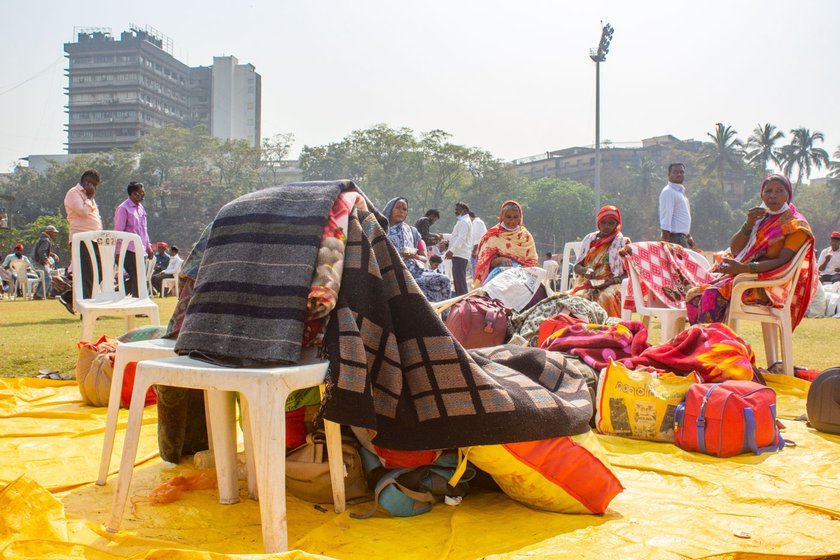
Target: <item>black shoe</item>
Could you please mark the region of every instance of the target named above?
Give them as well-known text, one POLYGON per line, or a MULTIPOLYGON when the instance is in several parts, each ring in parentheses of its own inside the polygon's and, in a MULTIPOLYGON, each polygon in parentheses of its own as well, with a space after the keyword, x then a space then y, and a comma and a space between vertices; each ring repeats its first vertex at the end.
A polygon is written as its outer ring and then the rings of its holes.
POLYGON ((73 307, 73 302, 66 300, 64 295, 57 296, 55 299, 61 303, 70 314, 75 315, 76 313, 73 307))

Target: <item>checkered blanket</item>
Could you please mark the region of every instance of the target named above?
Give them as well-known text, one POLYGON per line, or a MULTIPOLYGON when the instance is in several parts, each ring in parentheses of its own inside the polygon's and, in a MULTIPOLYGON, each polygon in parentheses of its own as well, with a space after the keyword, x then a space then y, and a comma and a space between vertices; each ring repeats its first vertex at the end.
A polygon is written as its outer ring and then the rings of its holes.
MULTIPOLYGON (((708 270, 691 259, 685 249, 679 245, 662 242, 637 242, 626 246, 632 252, 625 260, 625 264, 633 269, 638 275, 643 297, 647 297, 652 292, 659 300, 669 307, 677 309, 685 309, 685 294, 693 287, 711 282, 715 278, 708 270)), ((633 294, 632 283, 628 287, 628 300, 632 301, 637 295, 633 294)))
POLYGON ((325 345, 330 363, 330 375, 323 411, 324 418, 337 422, 376 430, 375 444, 397 450, 421 450, 538 440, 587 432, 592 405, 583 374, 560 354, 533 348, 502 346, 466 352, 453 338, 427 302, 373 213, 354 211, 350 218, 341 289, 326 332, 325 345))

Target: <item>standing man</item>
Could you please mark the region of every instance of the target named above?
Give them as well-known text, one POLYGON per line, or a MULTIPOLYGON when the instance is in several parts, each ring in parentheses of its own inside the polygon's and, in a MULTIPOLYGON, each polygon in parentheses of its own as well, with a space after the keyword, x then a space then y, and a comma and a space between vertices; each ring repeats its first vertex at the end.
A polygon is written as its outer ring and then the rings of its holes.
POLYGON ((467 265, 472 253, 472 226, 469 214, 469 207, 461 201, 455 204, 455 213, 457 220, 449 240, 449 248, 445 255, 445 259, 452 259, 452 273, 455 290, 455 295, 462 295, 468 292, 466 272, 467 265))
MULTIPOLYGON (((101 183, 101 176, 96 170, 90 169, 83 173, 78 184, 71 188, 66 194, 64 204, 69 226, 70 243, 74 234, 79 233, 102 230, 102 223, 98 207, 94 199, 98 185, 101 183)), ((82 275, 83 298, 89 298, 92 292, 93 284, 93 261, 95 257, 97 268, 101 269, 101 260, 98 245, 94 243, 93 248, 94 255, 90 255, 85 244, 81 246, 80 257, 81 263, 71 263, 71 267, 76 266, 80 267, 82 275)), ((75 314, 73 307, 73 295, 72 288, 56 297, 69 312, 75 314)))
POLYGON ((476 264, 478 245, 482 237, 486 234, 487 229, 486 225, 481 218, 477 216, 474 212, 470 211, 469 214, 472 224, 472 240, 471 263, 471 269, 474 275, 476 264))
POLYGON ((432 234, 430 231, 431 226, 435 224, 440 218, 440 212, 436 209, 429 209, 424 216, 420 218, 415 222, 414 227, 417 229, 428 248, 430 248, 441 240, 441 236, 438 234, 432 234))
MULTIPOLYGON (((128 198, 116 208, 114 218, 114 230, 137 234, 141 240, 142 248, 134 247, 133 241, 126 249, 126 254, 124 260, 124 269, 128 278, 126 284, 126 293, 139 298, 138 285, 138 272, 136 268, 136 251, 144 250, 147 258, 153 258, 154 252, 148 238, 146 212, 142 202, 145 196, 144 186, 142 183, 131 181, 127 187, 128 198)), ((121 247, 118 242, 115 254, 119 255, 121 247)), ((146 281, 145 268, 139 274, 143 274, 143 281, 146 281)))
MULTIPOLYGON (((49 282, 51 278, 51 268, 50 257, 54 262, 58 262, 58 256, 52 250, 52 243, 59 231, 52 225, 47 225, 36 243, 32 252, 32 265, 34 269, 43 273, 45 282, 49 282)), ((45 300, 48 295, 47 290, 43 287, 41 297, 45 300)), ((36 299, 39 294, 36 293, 36 299)))
POLYGON ((659 199, 659 215, 662 241, 678 244, 684 247, 694 248, 695 244, 690 234, 691 218, 689 202, 685 194, 685 189, 683 185, 685 173, 685 166, 681 163, 671 163, 668 168, 668 183, 661 192, 659 199))
POLYGON ((831 283, 840 281, 840 232, 834 230, 831 234, 829 247, 821 251, 818 262, 820 281, 824 283, 831 283))

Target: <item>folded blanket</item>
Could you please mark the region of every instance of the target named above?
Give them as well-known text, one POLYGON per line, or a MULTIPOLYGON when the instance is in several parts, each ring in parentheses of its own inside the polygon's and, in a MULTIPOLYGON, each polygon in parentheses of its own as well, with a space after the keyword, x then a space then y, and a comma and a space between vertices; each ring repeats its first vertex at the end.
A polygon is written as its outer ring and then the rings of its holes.
POLYGON ((350 215, 342 286, 326 332, 325 345, 331 365, 323 414, 326 419, 377 431, 374 444, 396 450, 422 450, 537 440, 587 432, 592 405, 581 371, 567 365, 564 356, 536 349, 502 346, 467 353, 451 336, 426 300, 373 213, 355 211, 350 215))
POLYGON ((342 187, 347 187, 350 182, 313 182, 274 187, 243 196, 225 205, 215 218, 176 346, 177 353, 231 366, 264 366, 298 362, 308 298, 317 255, 327 217, 342 187))

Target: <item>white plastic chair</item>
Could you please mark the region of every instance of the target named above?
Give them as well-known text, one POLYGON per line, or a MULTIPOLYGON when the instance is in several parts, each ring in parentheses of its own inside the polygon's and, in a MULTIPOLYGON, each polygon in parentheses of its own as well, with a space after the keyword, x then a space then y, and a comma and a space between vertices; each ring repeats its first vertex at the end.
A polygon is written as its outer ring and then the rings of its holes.
POLYGON ((581 248, 581 242, 568 242, 564 245, 563 258, 560 270, 560 275, 561 281, 559 293, 566 293, 569 289, 570 279, 573 275, 570 271, 570 265, 575 265, 571 258, 571 253, 574 252, 576 258, 579 253, 581 248))
MULTIPOLYGON (((655 317, 660 321, 661 343, 666 343, 684 329, 687 316, 685 308, 670 308, 658 299, 653 293, 649 291, 646 302, 642 294, 640 281, 636 270, 631 266, 626 266, 630 284, 632 288, 636 313, 642 316, 644 322, 648 322, 650 317, 655 317)), ((624 308, 627 295, 628 280, 623 280, 621 289, 622 309, 622 320, 631 320, 631 311, 624 308)), ((689 249, 685 249, 689 257, 696 263, 704 268, 708 268, 708 261, 700 254, 689 249)))
POLYGON ((118 343, 117 347, 109 397, 105 431, 98 478, 96 484, 105 485, 107 480, 119 413, 121 393, 126 365, 132 362, 177 356, 174 351, 176 339, 161 339, 124 343, 118 343))
POLYGON ((18 289, 22 292, 24 300, 31 298, 32 290, 32 283, 26 273, 32 270, 27 260, 21 258, 12 260, 9 265, 12 276, 10 299, 17 299, 18 289))
POLYGON ((543 267, 546 271, 546 277, 547 287, 551 287, 552 291, 556 289, 557 285, 556 282, 560 268, 560 264, 555 261, 548 262, 543 262, 543 267))
POLYGON ((777 361, 777 350, 781 339, 781 355, 784 375, 794 375, 792 338, 791 305, 796 286, 807 252, 811 249, 810 244, 806 244, 797 253, 792 260, 791 264, 776 276, 767 279, 759 280, 757 274, 739 274, 734 278, 726 322, 736 333, 739 320, 757 321, 761 323, 768 367, 777 361), (757 305, 747 305, 742 300, 743 293, 750 289, 789 285, 791 286, 783 307, 779 308, 757 305))
MULTIPOLYGON (((144 314, 149 316, 151 323, 156 325, 160 323, 158 306, 150 299, 146 282, 137 282, 139 298, 126 294, 123 267, 127 251, 122 250, 117 258, 115 251, 117 242, 121 241, 125 248, 132 241, 135 247, 141 247, 139 235, 124 232, 110 231, 97 231, 74 234, 72 243, 74 308, 82 315, 82 341, 91 341, 96 319, 101 316, 126 316, 127 330, 132 330, 135 316, 144 314), (81 264, 81 244, 85 245, 93 263, 93 283, 91 295, 86 300, 83 296, 83 268, 81 264), (102 270, 97 268, 93 247, 94 242, 98 245, 102 270)), ((136 271, 145 270, 142 251, 135 251, 136 271)))
POLYGON ((160 297, 164 297, 164 293, 168 290, 175 293, 174 295, 177 299, 179 296, 179 273, 177 273, 171 278, 166 278, 162 280, 161 284, 160 297))
MULTIPOLYGON (((264 549, 266 553, 284 552, 288 547, 285 493, 285 403, 291 391, 323 384, 329 364, 323 361, 289 366, 266 368, 232 368, 214 365, 184 356, 140 362, 137 368, 124 447, 108 530, 113 533, 119 529, 129 492, 143 415, 145 394, 149 387, 155 384, 206 390, 210 419, 210 433, 216 466, 220 503, 227 504, 239 502, 239 493, 236 472, 236 452, 234 392, 239 392, 242 398, 249 486, 252 495, 259 494, 264 549)), ((325 420, 326 441, 335 510, 339 514, 345 510, 344 470, 340 426, 325 420)))

